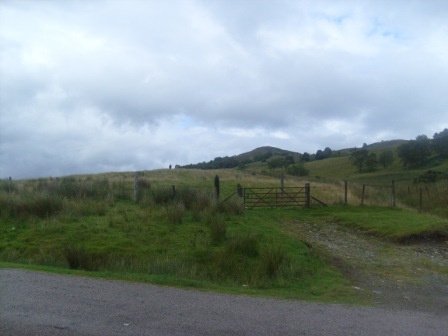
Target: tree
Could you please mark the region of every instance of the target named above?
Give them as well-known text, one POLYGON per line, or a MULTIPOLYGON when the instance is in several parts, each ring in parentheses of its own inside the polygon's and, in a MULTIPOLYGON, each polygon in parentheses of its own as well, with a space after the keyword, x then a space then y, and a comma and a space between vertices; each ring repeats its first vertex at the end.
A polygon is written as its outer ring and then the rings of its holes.
POLYGON ((290 164, 288 160, 283 157, 279 157, 275 158, 271 158, 271 159, 267 161, 268 166, 270 169, 283 168, 287 168, 289 165, 290 164))
POLYGON ((328 147, 327 147, 323 150, 325 151, 319 150, 317 151, 315 155, 315 159, 318 160, 326 159, 327 158, 331 156, 332 152, 332 150, 328 147))
POLYGON ((429 140, 426 135, 419 135, 415 140, 411 140, 399 146, 397 150, 398 154, 402 161, 404 167, 414 167, 419 165, 425 162, 431 153, 431 144, 429 140))
POLYGON ((303 164, 298 164, 300 165, 293 165, 288 167, 287 172, 289 175, 298 176, 308 176, 309 174, 309 170, 304 167, 303 164))
POLYGON ((390 150, 388 150, 381 153, 378 158, 378 163, 382 165, 385 169, 386 168, 392 164, 394 160, 394 155, 392 151, 390 150))
POLYGON ((300 160, 304 162, 306 162, 310 161, 311 157, 309 153, 305 152, 304 152, 301 157, 300 160))
POLYGON ((434 134, 432 143, 434 151, 442 157, 444 158, 448 158, 448 130, 446 127, 442 132, 434 134))
POLYGON ((331 156, 332 152, 331 148, 327 147, 326 147, 323 152, 325 158, 329 158, 331 156))
POLYGON ((378 163, 377 157, 375 153, 370 153, 367 157, 365 161, 365 165, 368 170, 373 171, 378 163))
POLYGON ((356 166, 357 167, 359 172, 361 172, 363 168, 364 167, 369 154, 368 155, 368 150, 365 148, 361 148, 363 149, 357 149, 354 151, 352 153, 350 157, 352 164, 356 166))
POLYGON ((284 156, 284 158, 288 163, 288 165, 293 164, 294 164, 294 157, 290 154, 288 154, 284 156))

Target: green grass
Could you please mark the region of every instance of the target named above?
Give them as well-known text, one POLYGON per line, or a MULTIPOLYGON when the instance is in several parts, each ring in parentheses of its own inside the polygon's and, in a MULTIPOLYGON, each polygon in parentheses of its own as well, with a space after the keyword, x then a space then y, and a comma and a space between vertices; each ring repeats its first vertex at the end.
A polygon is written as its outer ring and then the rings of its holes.
POLYGON ((300 221, 321 222, 328 222, 337 223, 348 228, 359 230, 367 234, 398 243, 411 243, 417 241, 427 241, 443 239, 448 240, 448 219, 443 218, 429 214, 395 208, 381 207, 357 207, 333 206, 335 207, 320 208, 317 210, 310 210, 308 209, 300 210, 296 220, 300 221))
MULTIPOLYGON (((245 211, 240 199, 234 195, 238 182, 245 187, 279 187, 278 178, 253 172, 248 169, 207 171, 189 170, 162 170, 140 173, 141 195, 139 203, 134 203, 132 194, 133 173, 113 173, 94 176, 78 176, 60 180, 13 181, 0 191, 0 267, 25 267, 33 269, 160 284, 263 296, 331 302, 365 302, 336 268, 315 250, 310 249, 306 243, 290 236, 283 228, 285 224, 306 221, 332 222, 395 242, 401 242, 448 237, 447 219, 406 209, 370 206, 379 202, 390 203, 390 192, 374 194, 370 189, 365 207, 352 206, 359 204, 359 183, 350 196, 349 206, 331 206, 323 208, 288 210, 257 210, 245 211), (214 198, 213 179, 218 174, 221 180, 221 201, 231 197, 225 202, 219 202, 214 198)), ((331 204, 341 204, 342 183, 328 182, 312 182, 312 195, 331 204)), ((305 179, 286 176, 284 186, 304 186, 305 179)), ((340 170, 348 163, 340 159, 340 170)))
POLYGON ((60 211, 42 216, 34 216, 29 211, 20 216, 3 211, 0 220, 0 257, 2 268, 18 264, 28 268, 102 277, 149 282, 160 284, 218 290, 224 292, 275 297, 337 302, 361 302, 350 285, 337 270, 308 248, 305 243, 290 237, 278 228, 279 212, 250 211, 243 212, 238 200, 229 200, 226 206, 206 201, 207 206, 186 208, 178 199, 162 205, 151 202, 136 204, 130 201, 107 201, 82 199, 77 207, 73 208, 77 203, 75 199, 63 199, 60 211))

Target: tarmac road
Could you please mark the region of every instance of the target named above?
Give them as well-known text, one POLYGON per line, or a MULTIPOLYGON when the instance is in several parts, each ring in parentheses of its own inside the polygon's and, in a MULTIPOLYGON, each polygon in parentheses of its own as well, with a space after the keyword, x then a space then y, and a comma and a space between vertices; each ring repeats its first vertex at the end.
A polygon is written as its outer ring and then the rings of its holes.
POLYGON ((419 335, 448 335, 448 316, 426 313, 310 303, 293 301, 266 299, 162 287, 118 281, 99 280, 87 278, 11 269, 0 269, 0 336, 17 335, 189 335, 367 335, 419 335))

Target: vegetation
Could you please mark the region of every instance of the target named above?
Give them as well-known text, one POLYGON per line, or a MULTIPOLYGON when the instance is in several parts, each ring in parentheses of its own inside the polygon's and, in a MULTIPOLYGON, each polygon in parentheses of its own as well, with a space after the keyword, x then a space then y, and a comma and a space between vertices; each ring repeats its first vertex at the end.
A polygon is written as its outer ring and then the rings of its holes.
POLYGON ((406 143, 401 145, 398 149, 398 154, 402 161, 404 167, 415 167, 422 164, 427 160, 431 153, 431 144, 429 140, 426 135, 421 135, 416 138, 416 140, 412 140, 406 143))
POLYGON ((178 169, 131 173, 118 173, 18 181, 8 180, 0 181, 0 266, 21 264, 36 268, 42 267, 99 276, 248 294, 338 302, 362 301, 329 257, 307 243, 291 236, 282 228, 300 225, 300 221, 333 223, 398 243, 411 243, 417 240, 431 241, 448 238, 448 161, 444 153, 447 130, 435 134, 433 141, 420 137, 411 141, 390 141, 364 146, 360 149, 349 149, 337 151, 325 150, 314 155, 302 154, 266 147, 228 159, 215 159, 212 163, 226 166, 231 162, 239 168, 215 170, 178 169), (243 187, 279 187, 279 175, 285 174, 285 187, 302 186, 310 181, 312 197, 330 206, 286 211, 271 209, 247 211, 236 191, 237 184, 243 187), (400 153, 409 143, 413 145, 429 142, 431 150, 425 160, 408 162, 403 168, 404 159, 394 161, 394 153, 400 153), (134 174, 139 176, 139 200, 134 200, 134 174), (221 180, 219 200, 212 185, 217 174, 221 180))
MULTIPOLYGON (((0 259, 4 266, 12 263, 68 269, 80 272, 98 272, 109 277, 148 281, 165 284, 211 288, 222 291, 282 297, 314 299, 344 302, 357 300, 349 284, 336 269, 328 265, 322 257, 310 250, 305 243, 288 236, 277 225, 282 213, 243 212, 242 201, 236 196, 219 203, 212 188, 186 187, 166 187, 152 180, 138 204, 121 194, 123 185, 111 182, 108 189, 104 190, 104 181, 88 196, 67 185, 78 185, 82 191, 87 183, 93 182, 91 177, 70 178, 57 180, 23 181, 16 183, 16 192, 2 192, 0 196, 0 259)), ((190 173, 190 177, 195 175, 195 171, 171 170, 174 180, 177 174, 190 173)), ((203 181, 203 176, 198 176, 196 182, 203 181)), ((223 191, 229 190, 223 185, 223 191)))

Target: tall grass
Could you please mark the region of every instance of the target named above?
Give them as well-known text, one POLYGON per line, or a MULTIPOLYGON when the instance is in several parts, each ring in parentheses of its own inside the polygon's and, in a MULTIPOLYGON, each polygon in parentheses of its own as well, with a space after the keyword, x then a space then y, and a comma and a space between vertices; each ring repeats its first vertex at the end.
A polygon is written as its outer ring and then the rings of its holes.
POLYGON ((37 217, 41 218, 50 217, 60 213, 63 208, 63 201, 58 197, 45 193, 37 193, 33 195, 29 195, 21 196, 17 194, 0 193, 0 215, 4 217, 15 218, 24 218, 37 217))

